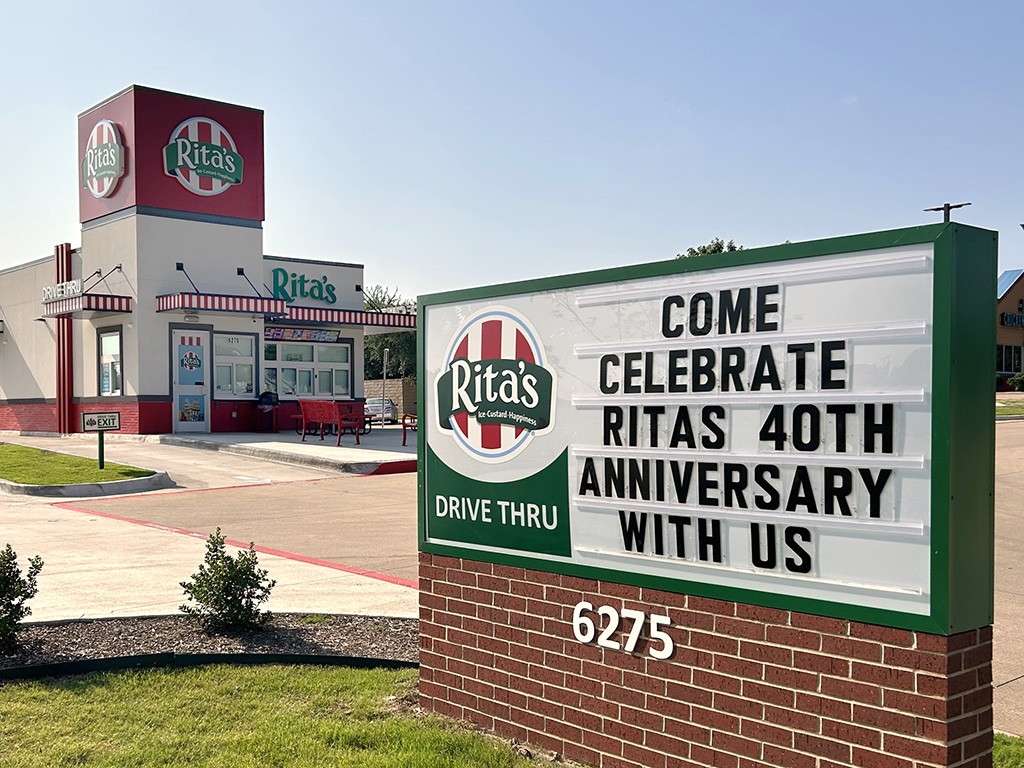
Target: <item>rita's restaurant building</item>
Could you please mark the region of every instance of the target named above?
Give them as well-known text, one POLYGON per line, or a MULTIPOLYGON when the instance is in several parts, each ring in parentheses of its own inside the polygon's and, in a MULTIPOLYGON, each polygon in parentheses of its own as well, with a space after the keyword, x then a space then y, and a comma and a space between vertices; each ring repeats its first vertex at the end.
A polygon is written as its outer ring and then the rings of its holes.
POLYGON ((146 434, 178 432, 251 431, 267 427, 267 414, 258 405, 277 395, 281 417, 298 411, 297 399, 362 400, 363 335, 377 331, 414 328, 415 315, 363 311, 363 265, 270 256, 263 254, 264 186, 263 111, 133 85, 78 116, 78 160, 81 248, 58 245, 53 255, 0 271, 0 430, 72 433, 81 431, 83 413, 119 410, 123 432, 146 434))

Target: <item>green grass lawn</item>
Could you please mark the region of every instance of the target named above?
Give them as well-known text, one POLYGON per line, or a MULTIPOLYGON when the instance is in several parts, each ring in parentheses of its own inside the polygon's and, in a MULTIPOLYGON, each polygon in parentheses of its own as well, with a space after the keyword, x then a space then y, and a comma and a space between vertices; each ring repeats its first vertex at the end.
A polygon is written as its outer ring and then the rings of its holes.
POLYGON ((198 669, 108 673, 51 681, 11 683, 0 686, 0 767, 29 766, 208 766, 228 768, 525 768, 532 763, 515 755, 506 744, 463 729, 444 719, 419 715, 409 702, 418 671, 276 666, 259 667, 212 666, 198 669))
MULTIPOLYGON (((418 714, 411 701, 417 670, 364 670, 285 666, 247 667, 213 666, 198 669, 105 673, 57 680, 0 684, 0 768, 31 766, 204 766, 239 768, 526 768, 537 763, 516 756, 506 744, 464 729, 448 720, 418 714)), ((995 768, 1024 768, 1024 740, 995 735, 995 768)))
POLYGON ((1020 415, 1024 415, 1024 403, 1018 402, 1014 402, 1006 405, 996 405, 996 416, 1020 415))
POLYGON ((104 470, 99 470, 97 459, 66 455, 18 445, 0 444, 0 478, 16 483, 32 485, 56 485, 92 482, 103 482, 150 476, 153 471, 105 462, 104 470))
POLYGON ((1007 736, 996 733, 994 737, 993 763, 995 768, 1024 768, 1024 739, 1007 736))

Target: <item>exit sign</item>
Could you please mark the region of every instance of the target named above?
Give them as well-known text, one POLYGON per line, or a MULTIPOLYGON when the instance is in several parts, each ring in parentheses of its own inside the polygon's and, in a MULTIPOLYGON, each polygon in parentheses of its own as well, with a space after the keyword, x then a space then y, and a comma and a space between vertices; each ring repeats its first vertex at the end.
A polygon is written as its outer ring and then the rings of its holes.
POLYGON ((92 413, 82 414, 82 432, 92 432, 115 431, 121 429, 119 412, 105 412, 103 413, 92 413))

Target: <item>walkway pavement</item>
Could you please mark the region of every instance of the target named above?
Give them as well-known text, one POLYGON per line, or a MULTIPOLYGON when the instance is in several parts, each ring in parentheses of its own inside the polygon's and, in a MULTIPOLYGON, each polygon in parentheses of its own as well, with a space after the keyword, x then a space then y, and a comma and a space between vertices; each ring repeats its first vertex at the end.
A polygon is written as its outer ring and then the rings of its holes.
MULTIPOLYGON (((179 434, 175 435, 144 436, 143 440, 251 457, 310 467, 362 474, 400 472, 414 472, 416 457, 416 433, 411 431, 406 436, 407 445, 402 445, 402 425, 377 425, 366 434, 360 436, 360 445, 355 445, 355 436, 348 434, 342 435, 342 445, 337 445, 337 436, 326 435, 322 441, 317 435, 307 435, 304 440, 294 430, 271 434, 245 433, 214 433, 191 436, 179 434)), ((141 439, 135 436, 123 436, 128 439, 141 439)))
MULTIPOLYGON (((176 613, 184 595, 178 583, 189 578, 203 559, 206 535, 219 526, 232 544, 255 542, 261 564, 278 583, 267 606, 272 610, 416 617, 417 608, 416 474, 361 476, 343 473, 329 466, 377 466, 408 461, 414 446, 401 450, 401 430, 378 430, 380 439, 396 442, 398 451, 385 444, 381 451, 316 443, 304 447, 297 435, 259 436, 259 449, 287 453, 280 462, 223 451, 226 441, 188 447, 156 439, 106 439, 106 460, 166 470, 176 482, 176 488, 119 498, 63 500, 10 496, 0 497, 0 543, 10 541, 22 559, 39 553, 46 563, 39 580, 40 593, 32 601, 32 621, 176 613), (301 466, 299 459, 305 456, 318 466, 301 466)), ((0 435, 0 440, 90 457, 96 455, 95 438, 0 435)))

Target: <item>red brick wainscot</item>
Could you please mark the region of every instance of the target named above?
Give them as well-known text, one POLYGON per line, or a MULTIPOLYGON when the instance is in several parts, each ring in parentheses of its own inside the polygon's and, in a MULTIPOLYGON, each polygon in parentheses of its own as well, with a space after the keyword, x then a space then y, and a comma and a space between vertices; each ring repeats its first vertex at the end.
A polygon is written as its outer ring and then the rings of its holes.
POLYGON ((552 750, 569 759, 605 768, 646 767, 786 768, 992 766, 991 626, 946 637, 830 618, 437 555, 420 554, 420 704, 426 710, 469 721, 503 736, 552 750), (632 654, 582 643, 573 636, 573 607, 581 602, 669 615, 675 652, 662 662, 650 656, 643 639, 632 654))

